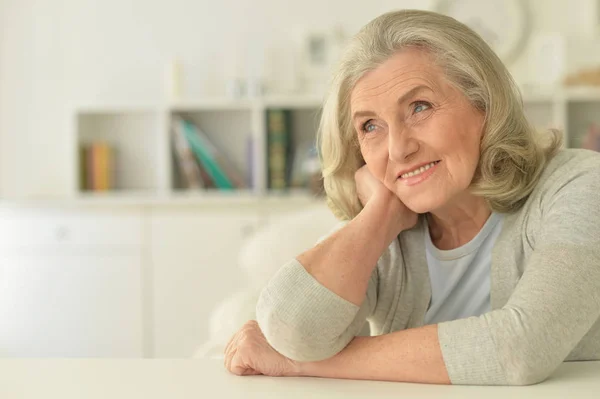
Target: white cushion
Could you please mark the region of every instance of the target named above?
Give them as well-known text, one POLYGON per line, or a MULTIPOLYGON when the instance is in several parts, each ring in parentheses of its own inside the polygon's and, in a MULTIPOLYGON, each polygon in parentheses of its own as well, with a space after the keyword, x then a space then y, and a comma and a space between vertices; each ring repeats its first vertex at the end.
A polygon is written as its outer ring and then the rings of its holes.
POLYGON ((340 223, 326 206, 322 205, 317 207, 295 212, 276 219, 244 241, 239 256, 238 265, 246 275, 248 282, 248 289, 236 293, 218 305, 210 315, 209 322, 210 339, 195 350, 194 357, 202 357, 221 358, 226 345, 233 334, 247 321, 255 318, 255 307, 261 290, 281 266, 294 257, 314 246, 319 239, 327 235, 340 223))

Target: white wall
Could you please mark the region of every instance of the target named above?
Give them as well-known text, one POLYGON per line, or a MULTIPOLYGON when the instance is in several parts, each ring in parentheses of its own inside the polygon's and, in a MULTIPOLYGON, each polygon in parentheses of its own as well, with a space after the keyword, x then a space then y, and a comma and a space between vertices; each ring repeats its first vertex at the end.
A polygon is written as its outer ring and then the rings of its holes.
MULTIPOLYGON (((186 94, 193 97, 220 93, 223 89, 224 63, 232 61, 235 49, 248 49, 261 38, 269 51, 281 54, 294 38, 295 32, 303 28, 326 29, 338 23, 351 34, 373 17, 394 8, 431 8, 435 0, 367 0, 353 2, 346 0, 219 0, 0 0, 0 69, 0 197, 64 196, 69 190, 69 154, 67 131, 69 110, 73 105, 118 102, 156 103, 163 98, 163 80, 165 64, 174 56, 181 58, 184 66, 186 94)), ((573 1, 551 0, 532 0, 534 30, 540 32, 556 30, 576 38, 589 38, 594 31, 595 0, 577 0, 574 8, 573 1)), ((512 68, 517 79, 525 79, 530 72, 523 57, 512 68)), ((580 64, 588 62, 589 48, 581 44, 579 50, 575 47, 573 59, 580 64)))
POLYGON ((4 0, 0 0, 0 198, 2 198, 3 190, 3 186, 2 182, 4 161, 3 150, 4 147, 3 142, 4 140, 2 132, 2 95, 1 93, 3 85, 2 76, 2 63, 1 61, 3 52, 2 52, 4 32, 3 24, 4 4, 4 0))

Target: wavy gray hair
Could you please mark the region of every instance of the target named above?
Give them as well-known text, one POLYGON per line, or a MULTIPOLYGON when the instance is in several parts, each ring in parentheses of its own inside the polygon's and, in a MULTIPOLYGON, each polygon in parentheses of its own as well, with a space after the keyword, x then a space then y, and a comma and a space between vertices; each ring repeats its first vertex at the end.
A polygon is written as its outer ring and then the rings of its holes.
POLYGON ((479 164, 470 188, 474 194, 484 197, 494 211, 506 213, 517 210, 524 202, 535 186, 547 161, 562 145, 562 133, 552 130, 543 135, 538 134, 525 117, 520 91, 506 67, 481 37, 465 25, 450 17, 433 12, 417 10, 401 10, 381 15, 364 26, 349 44, 334 75, 324 104, 317 141, 321 159, 325 189, 329 206, 337 217, 348 220, 354 217, 363 209, 357 197, 354 174, 364 164, 350 116, 350 95, 357 81, 367 72, 374 69, 404 47, 418 47, 430 53, 445 72, 447 79, 465 95, 472 105, 486 114, 479 164))

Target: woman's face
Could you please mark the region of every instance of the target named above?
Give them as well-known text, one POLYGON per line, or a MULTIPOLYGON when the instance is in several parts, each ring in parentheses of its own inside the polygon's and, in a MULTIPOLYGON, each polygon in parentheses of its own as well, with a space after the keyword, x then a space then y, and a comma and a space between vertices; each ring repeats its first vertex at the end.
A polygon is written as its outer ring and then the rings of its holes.
POLYGON ((358 81, 351 94, 351 108, 352 122, 357 132, 362 155, 369 170, 410 209, 418 213, 431 212, 451 204, 463 194, 472 181, 479 160, 480 142, 484 121, 484 113, 474 108, 463 94, 446 80, 441 68, 434 63, 429 53, 416 49, 407 49, 398 53, 377 68, 367 73, 358 81))

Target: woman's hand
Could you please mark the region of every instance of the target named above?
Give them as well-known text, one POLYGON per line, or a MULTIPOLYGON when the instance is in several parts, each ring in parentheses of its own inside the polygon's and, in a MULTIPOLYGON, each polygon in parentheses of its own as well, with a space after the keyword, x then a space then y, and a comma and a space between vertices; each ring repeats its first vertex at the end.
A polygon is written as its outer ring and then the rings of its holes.
POLYGON ((389 191, 383 184, 383 183, 373 176, 365 164, 355 172, 355 180, 357 191, 358 196, 361 203, 364 207, 372 196, 377 192, 389 191))
POLYGON ((395 194, 388 189, 384 184, 372 175, 366 164, 356 171, 355 175, 355 179, 358 197, 364 207, 372 200, 389 210, 388 216, 396 221, 392 230, 392 236, 395 236, 404 230, 412 228, 418 222, 418 215, 406 207, 395 194))
POLYGON ((255 320, 250 320, 231 338, 225 350, 225 365, 228 370, 234 374, 239 375, 259 375, 261 374, 271 376, 295 376, 299 375, 299 370, 298 363, 283 356, 273 349, 266 340, 258 324, 255 320))

